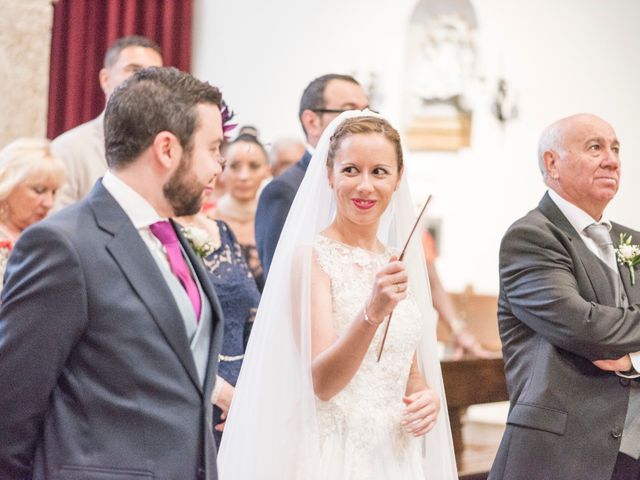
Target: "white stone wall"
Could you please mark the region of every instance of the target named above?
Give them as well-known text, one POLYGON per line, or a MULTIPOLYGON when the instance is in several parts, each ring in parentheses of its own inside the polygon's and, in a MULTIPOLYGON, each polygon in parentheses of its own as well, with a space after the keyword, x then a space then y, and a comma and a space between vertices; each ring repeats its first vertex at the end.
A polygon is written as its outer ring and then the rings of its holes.
POLYGON ((17 137, 46 135, 50 48, 53 11, 50 0, 0 0, 0 148, 17 137))
MULTIPOLYGON (((501 237, 509 225, 536 205, 544 190, 536 159, 538 135, 546 125, 563 116, 584 111, 600 115, 614 126, 622 145, 623 172, 620 191, 607 212, 612 219, 636 229, 640 228, 638 209, 640 202, 640 136, 637 129, 640 106, 640 67, 639 0, 472 0, 478 19, 479 60, 486 81, 473 115, 472 147, 455 152, 404 152, 414 198, 424 201, 427 193, 435 194, 428 215, 442 220, 439 271, 446 288, 458 292, 471 283, 477 292, 495 294, 498 289, 498 251, 501 237), (502 127, 491 113, 491 92, 502 75, 518 93, 519 118, 502 127)), ((301 91, 314 76, 330 72, 353 73, 365 83, 373 72, 377 78, 377 98, 371 103, 403 130, 405 83, 405 46, 411 14, 419 0, 242 0, 224 1, 194 0, 193 73, 221 88, 239 123, 256 125, 267 143, 281 135, 302 135, 297 116, 301 91)))

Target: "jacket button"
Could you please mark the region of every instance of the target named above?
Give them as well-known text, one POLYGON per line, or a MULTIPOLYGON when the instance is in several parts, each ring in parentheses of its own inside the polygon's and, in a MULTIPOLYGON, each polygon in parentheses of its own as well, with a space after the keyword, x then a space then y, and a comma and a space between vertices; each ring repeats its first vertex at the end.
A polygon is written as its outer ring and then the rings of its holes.
POLYGON ((611 436, 615 439, 619 439, 622 435, 622 433, 620 429, 616 428, 610 432, 611 436))
POLYGON ((631 382, 631 380, 627 378, 621 377, 619 379, 620 386, 621 385, 625 387, 629 386, 631 382))

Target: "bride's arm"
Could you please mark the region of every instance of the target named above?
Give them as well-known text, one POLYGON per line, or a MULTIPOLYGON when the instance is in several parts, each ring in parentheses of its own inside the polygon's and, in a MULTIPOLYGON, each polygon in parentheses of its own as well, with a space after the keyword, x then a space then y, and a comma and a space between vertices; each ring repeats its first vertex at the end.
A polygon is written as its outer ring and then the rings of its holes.
POLYGON ((432 429, 435 424, 440 408, 440 400, 436 393, 430 389, 418 367, 416 353, 414 355, 407 384, 406 393, 402 400, 406 405, 403 415, 402 423, 407 431, 415 436, 420 436, 425 434, 432 429))
POLYGON ((311 272, 311 314, 312 372, 314 391, 317 397, 325 401, 330 399, 344 388, 354 376, 360 366, 378 327, 399 301, 406 297, 406 289, 407 275, 401 262, 393 261, 385 266, 376 276, 376 281, 371 295, 366 304, 366 318, 364 305, 341 337, 335 334, 332 324, 332 301, 330 279, 313 257, 311 272))

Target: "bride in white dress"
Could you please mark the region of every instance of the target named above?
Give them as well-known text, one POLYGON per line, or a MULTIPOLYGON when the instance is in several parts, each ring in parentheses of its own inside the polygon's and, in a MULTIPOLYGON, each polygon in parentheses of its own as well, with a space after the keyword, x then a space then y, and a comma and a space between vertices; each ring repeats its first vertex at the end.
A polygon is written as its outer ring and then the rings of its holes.
POLYGON ((348 112, 340 116, 325 130, 293 205, 278 244, 228 418, 218 461, 221 480, 299 479, 334 480, 452 480, 457 478, 435 341, 435 325, 420 245, 411 245, 404 263, 397 260, 401 243, 407 238, 414 215, 403 175, 402 152, 398 133, 383 119, 368 112, 348 112), (381 361, 376 362, 376 353, 387 317, 394 312, 381 361))

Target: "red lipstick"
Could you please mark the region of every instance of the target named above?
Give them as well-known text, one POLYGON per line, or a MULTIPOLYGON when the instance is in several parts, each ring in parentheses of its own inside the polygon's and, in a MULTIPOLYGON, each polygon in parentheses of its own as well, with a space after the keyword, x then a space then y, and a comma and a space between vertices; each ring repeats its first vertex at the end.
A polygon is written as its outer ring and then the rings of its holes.
POLYGON ((367 210, 371 208, 376 204, 376 200, 372 200, 357 198, 353 198, 352 201, 356 207, 357 208, 363 210, 367 210))

